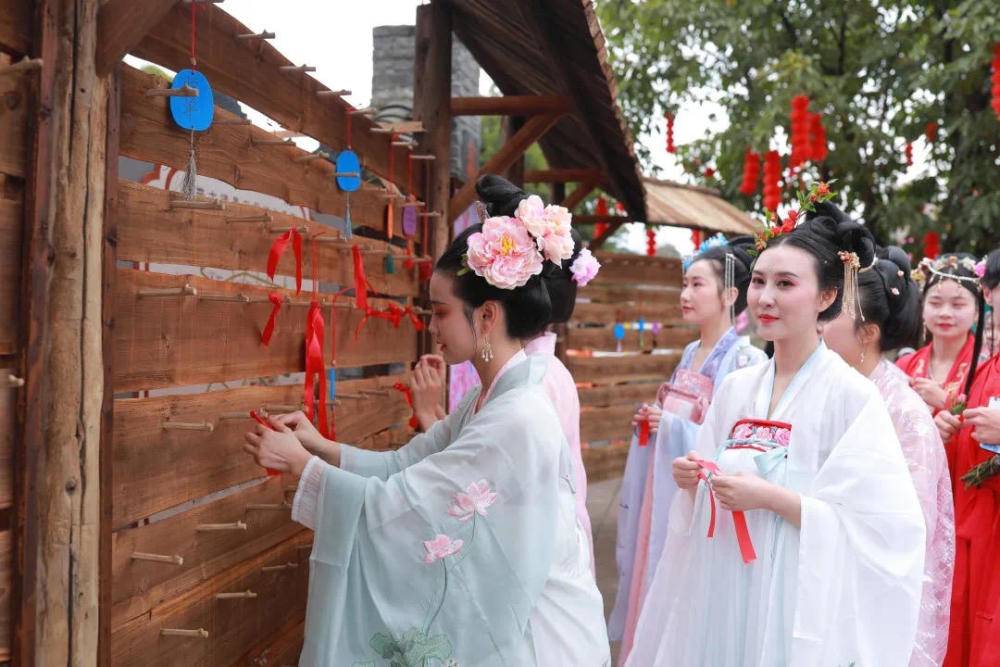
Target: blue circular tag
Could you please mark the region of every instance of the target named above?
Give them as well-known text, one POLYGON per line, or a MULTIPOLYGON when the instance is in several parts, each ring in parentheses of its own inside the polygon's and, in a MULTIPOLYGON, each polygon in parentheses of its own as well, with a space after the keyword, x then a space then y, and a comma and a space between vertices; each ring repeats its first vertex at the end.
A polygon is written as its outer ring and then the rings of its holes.
POLYGON ((613 328, 613 335, 617 341, 622 341, 625 337, 625 326, 621 323, 616 323, 613 328))
POLYGON ((171 85, 171 89, 180 89, 186 85, 197 90, 198 95, 189 97, 170 97, 169 104, 171 114, 175 123, 183 129, 191 131, 204 131, 211 126, 214 115, 214 97, 212 89, 206 77, 201 73, 194 70, 184 69, 177 73, 171 85))
POLYGON ((361 185, 361 167, 359 159, 356 153, 349 149, 345 149, 337 155, 335 165, 337 174, 351 174, 349 175, 337 175, 336 180, 339 189, 345 192, 354 192, 360 189, 361 185))

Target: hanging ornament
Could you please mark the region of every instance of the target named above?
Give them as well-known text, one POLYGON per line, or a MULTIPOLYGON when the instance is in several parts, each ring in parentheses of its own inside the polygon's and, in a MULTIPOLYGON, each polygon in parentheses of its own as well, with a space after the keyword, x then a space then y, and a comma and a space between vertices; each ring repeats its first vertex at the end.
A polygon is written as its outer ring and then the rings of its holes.
POLYGON ((804 95, 797 95, 791 99, 790 126, 790 132, 791 152, 788 163, 789 169, 794 169, 809 159, 811 152, 811 147, 809 134, 810 122, 808 107, 809 107, 809 97, 804 95))
MULTIPOLYGON (((596 201, 595 206, 595 213, 599 219, 605 219, 609 214, 609 208, 607 200, 603 196, 599 196, 596 201)), ((602 238, 608 228, 608 223, 602 221, 595 223, 594 238, 602 238)))
POLYGON ((695 249, 695 251, 699 250, 702 244, 702 233, 700 229, 691 229, 691 239, 695 249))
POLYGON ((646 255, 652 257, 656 255, 656 233, 652 226, 648 226, 646 232, 647 240, 646 255))
POLYGON ((913 149, 912 142, 907 141, 904 148, 905 163, 907 167, 912 166, 913 162, 913 149))
POLYGON ((931 121, 926 124, 925 129, 925 137, 928 143, 928 144, 932 144, 936 141, 938 133, 939 125, 936 121, 931 121))
POLYGON ((822 162, 827 158, 829 151, 826 131, 822 121, 822 114, 818 113, 813 113, 809 115, 809 143, 810 147, 809 154, 810 159, 815 162, 822 162))
POLYGON ((351 217, 350 193, 358 191, 361 186, 361 165, 358 156, 352 149, 352 113, 354 109, 349 104, 345 116, 346 142, 346 148, 338 153, 335 160, 335 180, 339 189, 346 193, 345 203, 344 226, 343 233, 346 240, 351 240, 353 233, 353 223, 351 217))
POLYGON ((998 119, 1000 119, 1000 42, 994 46, 994 55, 992 61, 991 92, 991 105, 998 119))
POLYGON ((203 132, 211 126, 214 116, 214 97, 212 89, 206 77, 197 71, 196 34, 198 3, 191 2, 191 12, 190 69, 184 69, 178 72, 171 84, 172 90, 186 90, 187 94, 170 97, 169 106, 172 118, 177 125, 189 132, 189 158, 181 189, 185 199, 193 199, 196 192, 197 169, 195 145, 195 132, 203 132))
POLYGON ((705 179, 710 180, 714 178, 715 174, 715 170, 710 167, 706 167, 703 173, 705 179))
POLYGON ((940 233, 933 231, 928 231, 923 238, 923 254, 925 258, 936 259, 940 254, 940 233))
POLYGON ((643 345, 644 334, 646 326, 646 323, 643 317, 640 317, 637 322, 638 340, 638 344, 640 349, 642 349, 643 345))
POLYGON ((668 153, 676 153, 676 147, 674 143, 674 118, 673 114, 669 113, 665 115, 666 125, 666 149, 668 153))
POLYGON ((412 150, 407 159, 407 187, 408 199, 403 209, 402 218, 402 224, 403 234, 407 239, 409 251, 409 255, 414 254, 411 247, 418 230, 418 212, 417 199, 414 193, 413 184, 413 169, 412 150))
POLYGON ((625 337, 625 328, 624 324, 620 322, 616 322, 613 327, 613 335, 616 341, 616 351, 620 353, 622 350, 622 343, 625 337))
POLYGON ((752 195, 756 192, 760 175, 760 154, 748 148, 744 154, 743 177, 739 190, 741 194, 748 196, 752 195))
POLYGON ((780 156, 777 151, 771 150, 766 153, 763 172, 763 202, 766 209, 772 211, 776 211, 780 203, 781 196, 779 183, 781 172, 781 161, 780 156))

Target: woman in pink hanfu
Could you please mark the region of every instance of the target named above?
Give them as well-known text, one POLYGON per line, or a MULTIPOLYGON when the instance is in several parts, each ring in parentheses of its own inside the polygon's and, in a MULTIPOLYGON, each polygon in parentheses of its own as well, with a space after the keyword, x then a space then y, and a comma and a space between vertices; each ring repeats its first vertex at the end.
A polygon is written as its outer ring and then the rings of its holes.
POLYGON ((879 251, 882 256, 870 270, 859 274, 859 300, 864 319, 852 319, 844 313, 823 328, 824 341, 852 366, 876 384, 886 404, 914 482, 926 523, 926 549, 923 587, 915 645, 909 664, 914 667, 941 666, 947 649, 952 582, 955 560, 955 522, 950 476, 941 437, 921 397, 910 386, 910 377, 882 356, 884 352, 913 344, 919 335, 920 319, 919 287, 910 279, 910 264, 905 252, 895 246, 879 251))

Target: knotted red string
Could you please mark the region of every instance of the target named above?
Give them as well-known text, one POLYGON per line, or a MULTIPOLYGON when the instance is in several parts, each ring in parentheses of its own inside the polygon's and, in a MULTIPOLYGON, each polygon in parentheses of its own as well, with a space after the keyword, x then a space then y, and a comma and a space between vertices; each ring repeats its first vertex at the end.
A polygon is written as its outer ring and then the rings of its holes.
MULTIPOLYGON (((743 561, 748 564, 756 560, 756 555, 743 511, 736 510, 731 512, 733 518, 734 528, 743 561)), ((698 477, 706 482, 710 500, 710 520, 707 535, 710 538, 714 537, 716 522, 716 500, 710 482, 711 475, 720 474, 722 469, 714 462, 703 459, 698 459, 699 470, 698 477)))
POLYGON ((275 239, 270 249, 267 262, 267 274, 269 278, 273 280, 276 272, 278 263, 288 244, 290 239, 292 242, 296 265, 295 267, 296 277, 296 294, 300 294, 302 281, 302 240, 301 235, 297 229, 292 228, 275 239))
POLYGON ((352 247, 354 266, 354 283, 356 308, 363 311, 363 315, 355 330, 355 338, 358 338, 366 322, 371 318, 383 319, 391 323, 394 328, 398 329, 404 316, 409 316, 417 331, 423 330, 423 324, 409 306, 405 310, 396 304, 391 302, 382 310, 375 309, 368 303, 367 292, 370 287, 366 277, 361 250, 357 244, 352 247))
MULTIPOLYGON (((402 393, 405 400, 408 406, 413 410, 413 400, 412 391, 410 387, 403 383, 398 382, 393 385, 394 389, 402 393)), ((415 429, 419 427, 419 421, 413 412, 408 422, 409 426, 415 429)))
POLYGON ((356 307, 361 310, 367 312, 368 308, 367 293, 369 286, 365 273, 361 248, 355 244, 352 248, 354 276, 355 298, 356 307))
POLYGON ((261 341, 263 345, 268 346, 271 340, 276 324, 276 319, 279 313, 284 300, 283 294, 276 292, 271 292, 268 296, 269 300, 273 305, 271 313, 261 335, 261 341))
POLYGON ((639 446, 644 447, 648 446, 650 435, 650 426, 648 419, 644 418, 639 424, 638 437, 638 442, 639 446))

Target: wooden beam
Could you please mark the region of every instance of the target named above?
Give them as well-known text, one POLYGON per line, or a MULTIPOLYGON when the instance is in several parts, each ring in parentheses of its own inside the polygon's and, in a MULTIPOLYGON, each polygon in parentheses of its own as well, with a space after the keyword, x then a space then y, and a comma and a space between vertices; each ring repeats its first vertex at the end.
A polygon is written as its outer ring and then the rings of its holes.
POLYGON ((621 224, 633 221, 626 216, 616 215, 603 215, 581 214, 577 214, 573 216, 573 224, 596 224, 600 223, 611 224, 621 224))
POLYGON ((601 182, 605 180, 603 172, 599 169, 585 168, 565 168, 563 169, 529 170, 525 172, 524 178, 525 182, 532 183, 556 183, 579 182, 601 182))
POLYGON ((590 242, 589 247, 593 250, 599 250, 607 240, 609 238, 621 227, 624 222, 615 222, 617 223, 610 224, 601 235, 595 238, 590 242))
POLYGON ((482 174, 503 172, 509 167, 533 144, 539 139, 558 121, 560 114, 533 115, 496 154, 492 156, 480 170, 479 174, 468 182, 453 196, 449 205, 449 220, 452 221, 474 201, 476 180, 482 174))
POLYGON ((428 218, 424 233, 425 251, 436 259, 441 256, 450 242, 449 208, 450 192, 450 153, 451 121, 447 102, 450 98, 451 88, 452 17, 450 8, 441 0, 434 0, 430 5, 420 5, 417 10, 414 85, 414 119, 421 121, 427 130, 421 137, 419 153, 434 155, 434 159, 428 168, 429 176, 425 190, 428 211, 439 213, 438 217, 428 218))
POLYGON ((450 99, 450 112, 452 116, 465 116, 512 115, 527 116, 540 114, 563 113, 569 113, 573 111, 573 105, 571 97, 551 95, 519 95, 515 96, 483 97, 455 97, 450 99))
POLYGON ((573 191, 573 192, 562 201, 560 205, 572 211, 583 202, 590 193, 598 186, 598 182, 593 180, 581 182, 573 191))
POLYGON ((149 31, 157 25, 179 0, 107 0, 101 5, 98 16, 98 36, 96 58, 97 73, 102 76, 108 74, 119 60, 136 47, 149 31))

